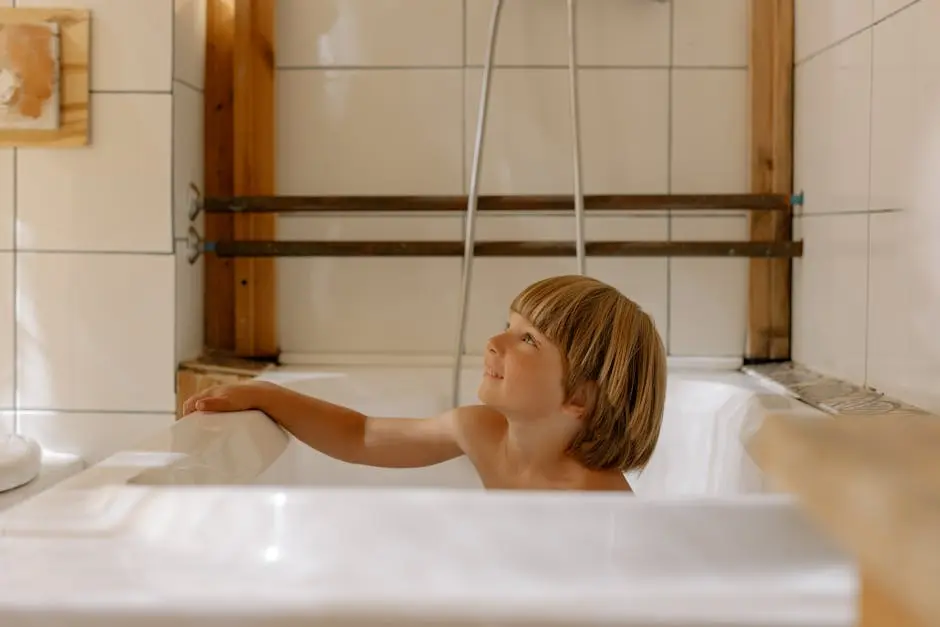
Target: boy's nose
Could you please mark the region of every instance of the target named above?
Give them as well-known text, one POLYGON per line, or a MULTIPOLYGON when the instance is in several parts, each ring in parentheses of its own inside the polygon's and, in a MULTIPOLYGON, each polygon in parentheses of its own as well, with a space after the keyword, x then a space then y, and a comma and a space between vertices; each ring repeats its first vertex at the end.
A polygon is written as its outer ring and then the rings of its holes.
POLYGON ((497 346, 498 339, 502 336, 497 335, 492 337, 487 341, 486 348, 486 352, 496 354, 500 353, 497 346))

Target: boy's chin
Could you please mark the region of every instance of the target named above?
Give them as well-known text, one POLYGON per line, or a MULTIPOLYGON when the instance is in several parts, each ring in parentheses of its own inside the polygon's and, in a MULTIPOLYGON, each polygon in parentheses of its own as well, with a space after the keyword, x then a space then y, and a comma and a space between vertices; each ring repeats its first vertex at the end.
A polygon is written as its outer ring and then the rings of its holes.
POLYGON ((481 403, 495 409, 500 410, 503 403, 501 403, 502 397, 501 391, 498 388, 498 382, 490 379, 484 378, 478 387, 477 396, 481 403))

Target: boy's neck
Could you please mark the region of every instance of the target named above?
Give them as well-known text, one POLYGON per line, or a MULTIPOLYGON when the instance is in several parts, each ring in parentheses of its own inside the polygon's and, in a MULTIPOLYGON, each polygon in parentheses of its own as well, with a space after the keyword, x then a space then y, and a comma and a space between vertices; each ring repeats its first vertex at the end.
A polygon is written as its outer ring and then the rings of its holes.
POLYGON ((550 426, 544 421, 526 421, 509 419, 506 444, 508 460, 517 471, 527 473, 536 473, 547 478, 556 476, 560 478, 582 469, 580 465, 566 454, 568 444, 576 433, 575 429, 568 425, 550 426))

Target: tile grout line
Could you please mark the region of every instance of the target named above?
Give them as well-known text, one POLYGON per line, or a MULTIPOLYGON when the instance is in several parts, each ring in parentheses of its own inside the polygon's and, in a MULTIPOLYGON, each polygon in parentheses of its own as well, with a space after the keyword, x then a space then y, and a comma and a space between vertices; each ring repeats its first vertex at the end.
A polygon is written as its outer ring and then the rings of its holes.
MULTIPOLYGON (((794 66, 801 65, 833 49, 868 30, 873 30, 875 26, 920 3, 923 0, 913 0, 912 2, 890 12, 881 18, 872 21, 872 23, 850 33, 810 54, 803 58, 795 61, 794 66)), ((874 15, 874 6, 872 10, 874 15)))
POLYGON ((175 76, 172 80, 173 83, 177 83, 186 87, 200 94, 204 94, 205 90, 194 85, 185 80, 181 79, 175 76))
POLYGON ((179 274, 177 268, 178 262, 176 232, 177 210, 176 203, 177 195, 176 191, 177 179, 176 165, 177 131, 177 101, 178 95, 176 87, 177 82, 191 89, 196 89, 184 81, 178 79, 176 73, 178 50, 176 44, 176 25, 175 3, 169 3, 171 31, 170 41, 171 47, 171 123, 170 136, 171 148, 169 157, 170 165, 169 213, 170 245, 173 257, 172 275, 173 293, 172 333, 173 349, 173 395, 175 400, 178 393, 178 380, 176 374, 179 362, 179 343, 178 339, 179 325, 179 274))
MULTIPOLYGON (((17 278, 18 270, 17 231, 18 179, 17 148, 13 147, 11 153, 13 170, 12 175, 12 187, 13 197, 12 210, 13 216, 12 242, 13 246, 12 263, 12 303, 13 307, 12 352, 13 362, 12 366, 13 422, 13 433, 17 435, 20 433, 20 425, 18 408, 19 404, 19 389, 18 374, 19 368, 18 345, 18 283, 17 278)), ((18 0, 12 0, 12 7, 16 8, 18 0)))
MULTIPOLYGON (((871 267, 872 247, 871 226, 873 157, 874 101, 875 62, 876 31, 874 23, 871 28, 869 91, 869 128, 868 173, 869 177, 868 184, 868 207, 869 211, 866 216, 866 230, 867 244, 866 267, 864 328, 863 377, 864 385, 868 385, 869 370, 869 343, 871 308, 871 267)), ((872 9, 874 12, 874 0, 872 0, 872 9)))
POLYGON ((17 249, 18 240, 17 236, 18 214, 18 150, 15 146, 11 152, 13 171, 12 181, 13 201, 13 230, 12 235, 13 243, 12 266, 12 303, 13 307, 12 334, 12 354, 13 360, 12 367, 13 421, 13 434, 20 434, 19 405, 19 348, 18 344, 19 316, 18 263, 19 253, 17 249))
MULTIPOLYGON (((674 45, 674 3, 670 2, 669 7, 669 24, 668 47, 669 61, 667 91, 667 193, 672 194, 673 150, 673 117, 674 45)), ((673 265, 672 258, 666 258, 666 317, 665 328, 666 338, 665 342, 667 356, 672 352, 672 271, 673 265)), ((669 210, 666 217, 667 233, 667 241, 671 242, 673 237, 673 211, 669 210)))

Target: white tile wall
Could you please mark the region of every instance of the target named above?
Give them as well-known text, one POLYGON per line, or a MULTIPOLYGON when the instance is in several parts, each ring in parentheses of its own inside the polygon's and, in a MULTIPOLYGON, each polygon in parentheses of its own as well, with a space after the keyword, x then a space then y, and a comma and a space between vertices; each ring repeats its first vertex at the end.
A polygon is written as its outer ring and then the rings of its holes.
MULTIPOLYGON (((188 262, 187 233, 191 224, 189 212, 195 189, 201 195, 204 191, 204 92, 206 21, 206 0, 174 0, 175 15, 172 99, 173 113, 172 148, 173 179, 172 186, 172 213, 175 248, 174 274, 176 279, 175 300, 175 358, 177 362, 197 358, 202 352, 204 335, 203 308, 204 263, 201 257, 195 265, 188 262)), ((193 224, 200 234, 204 234, 204 215, 200 214, 193 224)))
POLYGON ((174 405, 174 255, 45 253, 18 253, 17 258, 17 374, 18 408, 81 411, 173 411, 174 405))
MULTIPOLYGON (((465 194, 469 185, 483 62, 493 1, 463 0, 280 0, 278 7, 278 193, 338 195, 465 194)), ((704 12, 696 0, 594 0, 578 3, 578 44, 584 184, 588 194, 748 191, 747 134, 746 1, 722 0, 704 12)), ((288 353, 371 353, 450 354, 455 342, 460 270, 459 259, 292 259, 279 262, 279 313, 281 348, 288 353)), ((483 194, 568 194, 574 189, 571 168, 572 139, 568 100, 566 0, 507 0, 503 12, 483 160, 483 194)), ((589 259, 589 272, 616 285, 650 311, 675 355, 741 355, 745 328, 746 262, 718 260, 726 275, 699 272, 691 261, 671 267, 667 259, 613 259, 589 259), (712 297, 708 307, 686 307, 703 293, 712 297), (705 339, 696 329, 720 329, 705 339)), ((475 265, 467 339, 468 352, 477 352, 487 336, 503 324, 510 298, 527 283, 545 276, 577 270, 573 259, 480 259, 475 265)), ((460 218, 293 217, 280 220, 279 237, 286 239, 460 239, 463 225, 460 218)), ((705 231, 726 240, 745 237, 741 214, 698 221, 662 215, 589 217, 588 238, 662 240, 705 231)), ((571 217, 481 218, 478 239, 572 239, 575 228, 571 217)))
MULTIPOLYGON (((201 183, 201 155, 192 154, 201 143, 201 100, 205 13, 205 0, 16 0, 19 7, 84 7, 92 11, 91 86, 91 144, 85 148, 62 150, 23 148, 0 150, 0 413, 0 431, 16 428, 53 449, 78 453, 94 462, 121 445, 170 420, 175 409, 175 376, 177 352, 197 343, 190 323, 177 344, 178 313, 177 282, 188 296, 198 269, 179 268, 174 241, 174 205, 180 205, 179 181, 201 183), (177 101, 179 83, 190 86, 177 101)), ((181 306, 183 323, 198 315, 181 306)))
POLYGON ((175 418, 173 413, 154 414, 144 413, 100 413, 33 411, 22 411, 20 415, 21 432, 24 436, 36 439, 43 447, 59 452, 81 455, 88 465, 96 463, 122 448, 132 446, 152 434, 171 425, 175 418))
POLYGON ((799 63, 827 48, 831 47, 854 34, 867 29, 872 23, 874 0, 795 0, 796 15, 795 34, 795 55, 799 63))
POLYGON ((14 150, 10 148, 0 148, 0 249, 7 251, 14 249, 13 233, 14 229, 14 210, 15 182, 14 150))
POLYGON ((15 253, 3 251, 0 255, 0 346, 2 350, 0 354, 0 410, 14 408, 15 391, 16 387, 15 370, 15 324, 14 301, 14 263, 15 253))
POLYGON ((673 62, 680 66, 738 66, 746 69, 748 63, 748 0, 710 0, 706 3, 699 0, 671 0, 674 6, 673 62))
POLYGON ((874 0, 872 16, 866 2, 812 2, 798 2, 798 30, 803 27, 803 40, 813 39, 814 56, 798 65, 796 88, 796 186, 805 188, 808 215, 801 222, 806 254, 794 270, 794 349, 796 358, 817 369, 861 383, 932 410, 940 411, 940 338, 935 328, 940 312, 940 250, 935 244, 940 230, 940 113, 940 0, 874 0))
POLYGON ((26 250, 105 252, 143 252, 170 253, 172 249, 171 214, 167 211, 170 201, 172 131, 172 103, 170 94, 132 93, 93 93, 91 99, 92 129, 89 148, 75 150, 22 148, 18 150, 16 165, 17 247, 26 250))
MULTIPOLYGON (((670 63, 670 9, 668 4, 651 2, 647 0, 594 0, 578 3, 576 17, 577 56, 580 64, 588 66, 625 66, 668 67, 670 63)), ((500 23, 495 62, 499 65, 522 66, 568 66, 567 0, 505 0, 500 23)), ((466 62, 472 66, 483 66, 492 16, 493 0, 466 0, 466 62)))

